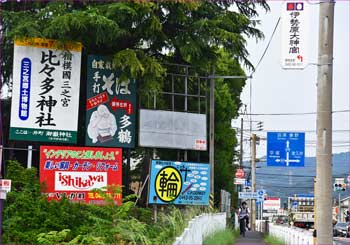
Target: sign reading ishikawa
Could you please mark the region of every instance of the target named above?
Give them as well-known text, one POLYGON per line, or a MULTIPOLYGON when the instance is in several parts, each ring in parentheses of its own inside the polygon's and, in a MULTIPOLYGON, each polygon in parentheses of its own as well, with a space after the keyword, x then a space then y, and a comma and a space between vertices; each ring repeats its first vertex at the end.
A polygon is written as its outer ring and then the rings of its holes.
POLYGON ((13 86, 10 127, 10 140, 19 140, 53 142, 76 143, 77 134, 79 99, 81 56, 82 45, 79 43, 59 43, 54 40, 35 38, 14 41, 13 86))
MULTIPOLYGON (((48 200, 59 200, 65 195, 69 200, 77 202, 84 202, 92 204, 105 204, 104 198, 97 192, 93 189, 115 186, 121 187, 122 183, 122 150, 119 148, 104 148, 82 147, 48 146, 40 146, 40 181, 45 187, 44 191, 48 196, 48 200)), ((106 192, 116 203, 121 204, 121 193, 114 193, 106 188, 106 192)))
POLYGON ((307 66, 308 50, 307 39, 309 34, 308 31, 308 20, 309 16, 308 11, 308 5, 307 1, 303 1, 299 0, 296 1, 292 0, 287 1, 283 2, 282 19, 282 43, 281 58, 282 68, 287 69, 303 69, 307 66))
POLYGON ((100 146, 134 148, 135 144, 136 104, 136 81, 128 79, 121 80, 119 72, 113 66, 112 59, 105 57, 88 55, 87 80, 87 92, 86 115, 86 135, 85 139, 86 145, 93 146, 100 146))
POLYGON ((148 202, 154 204, 171 204, 198 205, 208 205, 209 201, 210 185, 210 168, 209 164, 205 163, 179 162, 158 160, 152 160, 150 178, 149 197, 148 202))
POLYGON ((301 132, 267 132, 267 166, 302 167, 304 166, 305 138, 305 133, 301 132))

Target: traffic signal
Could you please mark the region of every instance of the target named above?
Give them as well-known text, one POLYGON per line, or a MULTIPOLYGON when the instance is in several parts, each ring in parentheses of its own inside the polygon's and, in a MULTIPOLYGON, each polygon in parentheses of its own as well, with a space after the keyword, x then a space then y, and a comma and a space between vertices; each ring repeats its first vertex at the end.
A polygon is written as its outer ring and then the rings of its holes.
POLYGON ((262 131, 263 129, 263 123, 264 122, 260 121, 257 123, 257 127, 258 131, 262 131))
POLYGON ((344 183, 334 183, 333 186, 334 191, 339 191, 337 192, 346 191, 346 184, 344 183))

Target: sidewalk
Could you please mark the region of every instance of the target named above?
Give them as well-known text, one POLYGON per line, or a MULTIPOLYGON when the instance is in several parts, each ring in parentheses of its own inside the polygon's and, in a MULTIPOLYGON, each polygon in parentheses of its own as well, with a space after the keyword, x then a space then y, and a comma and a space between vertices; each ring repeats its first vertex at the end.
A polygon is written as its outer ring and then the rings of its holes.
POLYGON ((240 235, 240 237, 238 237, 235 244, 265 244, 263 240, 263 233, 255 231, 247 231, 244 237, 240 235))

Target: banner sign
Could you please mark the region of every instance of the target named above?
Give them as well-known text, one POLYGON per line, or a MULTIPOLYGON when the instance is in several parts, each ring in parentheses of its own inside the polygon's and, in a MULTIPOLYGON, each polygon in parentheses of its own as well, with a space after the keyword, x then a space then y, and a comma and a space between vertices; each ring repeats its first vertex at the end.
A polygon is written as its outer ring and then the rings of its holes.
POLYGON ((151 167, 149 194, 149 204, 169 204, 196 205, 208 205, 209 201, 210 185, 210 168, 209 164, 205 163, 179 162, 158 160, 152 160, 151 167))
POLYGON ((111 58, 100 56, 89 55, 88 57, 87 78, 87 92, 86 115, 86 132, 85 143, 89 146, 106 146, 111 147, 134 148, 135 144, 136 104, 136 81, 132 80, 120 80, 119 73, 112 64, 111 58))
MULTIPOLYGON (((122 186, 122 150, 119 148, 104 148, 82 147, 48 146, 40 146, 40 182, 44 184, 46 189, 44 191, 48 196, 48 200, 59 200, 65 195, 70 201, 81 202, 85 202, 91 204, 104 204, 104 198, 97 192, 93 189, 100 188, 104 188, 108 186, 122 186)), ((117 204, 121 204, 122 196, 120 192, 112 198, 117 204)), ((107 195, 111 195, 111 193, 107 191, 107 195)))
POLYGON ((13 86, 10 127, 10 140, 19 140, 53 142, 76 143, 77 137, 80 80, 81 52, 82 47, 81 43, 58 43, 58 41, 48 39, 33 38, 22 40, 15 40, 14 49, 13 78, 13 86), (69 120, 66 119, 69 114, 69 120))
POLYGON ((283 1, 282 20, 282 45, 281 56, 282 68, 287 69, 304 69, 307 64, 308 49, 307 40, 309 33, 308 26, 309 22, 308 5, 307 1, 303 1, 297 0, 298 1, 289 0, 284 2, 283 1))

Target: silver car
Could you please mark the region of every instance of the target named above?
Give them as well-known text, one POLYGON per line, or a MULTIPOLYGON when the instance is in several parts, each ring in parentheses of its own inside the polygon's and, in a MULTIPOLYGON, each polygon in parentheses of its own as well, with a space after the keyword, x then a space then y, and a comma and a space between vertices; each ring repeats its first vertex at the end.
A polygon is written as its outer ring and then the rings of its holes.
POLYGON ((333 228, 333 235, 335 236, 339 236, 350 237, 350 222, 338 222, 333 228))

